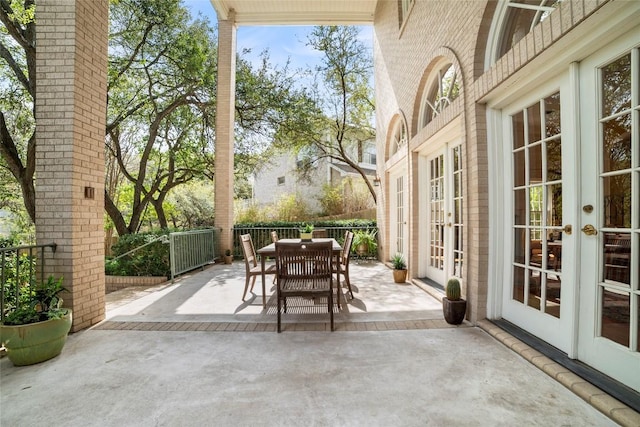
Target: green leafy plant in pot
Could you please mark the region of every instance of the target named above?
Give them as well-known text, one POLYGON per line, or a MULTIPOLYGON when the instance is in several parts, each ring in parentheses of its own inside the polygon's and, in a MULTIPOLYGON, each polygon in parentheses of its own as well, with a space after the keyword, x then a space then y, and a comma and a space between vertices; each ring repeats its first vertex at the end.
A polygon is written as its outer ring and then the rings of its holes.
POLYGON ((300 231, 300 237, 302 241, 311 241, 313 236, 314 225, 312 224, 304 223, 306 224, 303 224, 299 231, 300 231))
POLYGON ((8 358, 17 366, 29 365, 42 362, 60 354, 64 345, 72 323, 72 310, 62 307, 62 299, 59 294, 66 290, 62 285, 62 278, 56 279, 51 275, 46 282, 39 284, 33 289, 24 289, 27 293, 26 297, 21 300, 19 304, 9 305, 4 314, 3 322, 0 326, 0 341, 6 350, 8 358))
POLYGON ((466 308, 467 304, 465 300, 461 298, 461 288, 460 281, 455 277, 449 279, 446 286, 446 296, 442 299, 443 307, 443 314, 447 323, 454 325, 458 325, 463 322, 466 314, 466 308))
POLYGON ((233 260, 233 255, 230 249, 226 249, 224 255, 224 264, 232 264, 233 260))
POLYGON ((391 263, 393 267, 393 275, 395 283, 405 283, 407 276, 407 269, 406 262, 403 255, 401 253, 397 253, 391 258, 391 263))
POLYGON ((377 230, 359 230, 354 232, 354 236, 352 245, 353 251, 357 253, 359 256, 363 256, 367 254, 376 254, 377 250, 377 239, 376 241, 377 230))

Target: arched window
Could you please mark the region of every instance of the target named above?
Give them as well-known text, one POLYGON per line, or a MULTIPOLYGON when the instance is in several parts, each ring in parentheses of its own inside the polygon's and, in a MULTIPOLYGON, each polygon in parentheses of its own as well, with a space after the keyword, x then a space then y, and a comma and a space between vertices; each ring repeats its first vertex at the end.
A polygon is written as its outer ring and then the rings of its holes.
POLYGON ((420 109, 420 114, 419 127, 421 128, 425 126, 437 116, 458 97, 460 90, 460 78, 459 73, 455 65, 449 60, 444 59, 435 66, 436 71, 430 76, 424 91, 420 109))
POLYGON ((400 115, 395 121, 392 130, 391 136, 391 140, 390 155, 392 155, 399 151, 402 147, 406 146, 408 142, 408 137, 407 128, 404 120, 400 115))
POLYGON ((493 21, 489 43, 488 61, 486 63, 487 68, 494 62, 498 60, 525 36, 538 24, 546 19, 553 10, 558 7, 563 0, 508 0, 500 3, 496 10, 493 21))

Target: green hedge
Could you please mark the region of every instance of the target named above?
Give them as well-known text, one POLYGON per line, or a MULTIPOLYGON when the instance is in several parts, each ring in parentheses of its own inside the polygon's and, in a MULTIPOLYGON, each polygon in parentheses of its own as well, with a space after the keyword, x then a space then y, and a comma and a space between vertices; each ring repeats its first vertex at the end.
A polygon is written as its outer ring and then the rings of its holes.
POLYGON ((171 273, 169 250, 169 245, 158 241, 133 252, 118 259, 114 259, 157 238, 162 235, 168 235, 170 231, 164 230, 159 230, 146 233, 131 234, 120 236, 116 244, 112 246, 113 258, 107 258, 105 265, 105 274, 119 276, 160 276, 169 277, 171 273))

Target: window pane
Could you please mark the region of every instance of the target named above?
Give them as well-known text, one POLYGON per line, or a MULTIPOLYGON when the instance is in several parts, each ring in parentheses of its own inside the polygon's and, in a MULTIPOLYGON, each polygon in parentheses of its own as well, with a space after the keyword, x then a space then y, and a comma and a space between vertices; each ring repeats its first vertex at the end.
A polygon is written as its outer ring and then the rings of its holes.
POLYGON ((543 267, 544 253, 544 249, 542 241, 540 238, 541 233, 541 229, 534 229, 530 231, 529 252, 530 257, 529 261, 529 265, 541 268, 543 267))
POLYGON ((601 336, 625 346, 629 346, 630 324, 630 298, 629 294, 616 291, 610 289, 602 288, 602 301, 601 336))
POLYGON ((631 166, 631 114, 626 114, 603 123, 603 172, 627 169, 631 166))
POLYGON ((547 201, 546 205, 548 210, 547 211, 547 225, 561 227, 563 223, 562 214, 562 184, 551 184, 546 186, 547 190, 547 201))
POLYGON ((520 148, 524 146, 524 116, 523 112, 519 112, 512 117, 513 135, 513 148, 515 149, 520 148))
POLYGON ((630 173, 618 175, 603 177, 603 200, 604 226, 610 228, 631 228, 631 211, 632 207, 631 200, 632 191, 631 177, 630 173))
POLYGON ((538 183, 542 182, 542 144, 538 144, 533 146, 529 147, 528 151, 529 155, 529 183, 538 183))
POLYGON ((604 264, 603 269, 604 275, 604 279, 608 281, 613 281, 620 284, 630 285, 631 271, 631 233, 605 233, 604 238, 604 255, 603 260, 604 264))
POLYGON ((514 187, 520 187, 525 185, 526 168, 525 165, 525 150, 521 150, 514 153, 514 187))
POLYGON ((514 229, 514 262, 521 264, 525 264, 526 240, 525 242, 526 230, 524 229, 514 229))
POLYGON ((513 299, 518 301, 524 304, 524 285, 525 269, 521 267, 514 266, 513 273, 513 299))
POLYGON ((631 107, 631 53, 606 66, 602 70, 602 97, 603 107, 602 117, 607 117, 623 111, 631 107))
POLYGON ((560 95, 561 94, 557 93, 549 97, 544 100, 545 116, 545 133, 546 137, 551 137, 557 135, 561 133, 560 118, 560 95))
POLYGON ((560 138, 547 141, 546 145, 547 165, 547 181, 554 181, 562 179, 562 167, 561 144, 561 139, 560 138))
POLYGON ((542 280, 542 275, 540 271, 528 270, 529 284, 528 305, 536 309, 540 309, 541 296, 542 280))
POLYGON ((554 240, 547 241, 548 253, 549 251, 548 269, 560 272, 562 271, 562 240, 554 240))
POLYGON ((554 274, 545 274, 546 280, 546 296, 545 311, 546 313, 558 318, 560 317, 560 299, 561 281, 559 276, 554 274))
POLYGON ((527 202, 526 193, 526 189, 514 190, 514 225, 525 225, 526 223, 527 202))
POLYGON ((539 104, 535 104, 527 109, 527 125, 528 143, 530 144, 541 140, 541 127, 540 108, 539 104))

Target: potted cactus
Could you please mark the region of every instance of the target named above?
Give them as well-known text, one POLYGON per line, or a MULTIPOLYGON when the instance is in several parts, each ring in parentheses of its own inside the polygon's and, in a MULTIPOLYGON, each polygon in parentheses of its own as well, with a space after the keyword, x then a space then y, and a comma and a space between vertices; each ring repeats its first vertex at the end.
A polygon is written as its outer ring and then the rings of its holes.
POLYGON ((447 323, 454 325, 458 325, 462 323, 466 314, 466 300, 461 298, 461 288, 459 280, 455 277, 448 280, 446 287, 446 296, 442 299, 444 317, 447 323))

